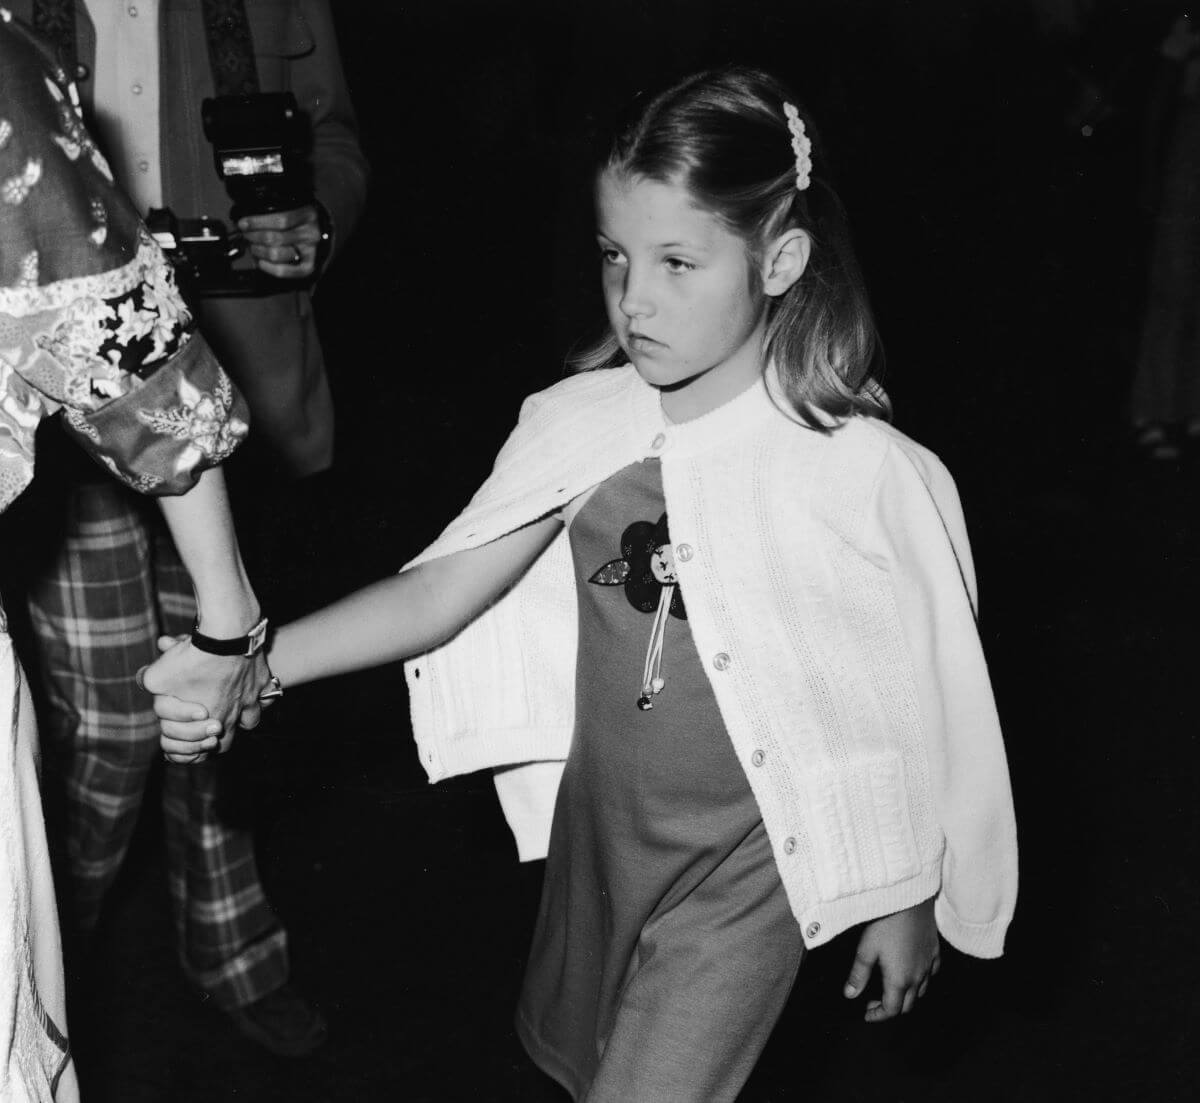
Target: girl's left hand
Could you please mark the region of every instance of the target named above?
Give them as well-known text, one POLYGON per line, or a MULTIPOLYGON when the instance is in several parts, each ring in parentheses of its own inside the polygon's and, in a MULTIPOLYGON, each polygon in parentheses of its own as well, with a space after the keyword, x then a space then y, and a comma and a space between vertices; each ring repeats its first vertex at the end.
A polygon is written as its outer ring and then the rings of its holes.
POLYGON ((878 965, 883 985, 882 999, 869 1001, 865 1015, 866 1022, 881 1022, 909 1012, 917 999, 924 995, 930 980, 940 969, 940 944, 934 916, 933 902, 932 898, 920 904, 868 923, 860 936, 855 958, 844 989, 846 998, 855 998, 863 992, 874 968, 878 965))

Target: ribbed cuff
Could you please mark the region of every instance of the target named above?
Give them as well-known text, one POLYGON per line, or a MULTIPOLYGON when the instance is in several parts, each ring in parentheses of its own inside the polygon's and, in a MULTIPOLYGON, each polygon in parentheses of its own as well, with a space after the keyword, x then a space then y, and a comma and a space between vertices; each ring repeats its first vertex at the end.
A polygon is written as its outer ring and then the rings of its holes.
POLYGON ((919 874, 902 882, 819 903, 796 912, 801 928, 806 948, 811 949, 824 944, 851 927, 910 908, 933 896, 940 886, 940 864, 934 863, 923 868, 919 874))
POLYGON ((1003 954, 1004 940, 1012 916, 1006 915, 984 924, 969 923, 957 916, 943 894, 939 894, 935 902, 935 918, 940 933, 953 947, 970 956, 987 959, 999 958, 1003 954))

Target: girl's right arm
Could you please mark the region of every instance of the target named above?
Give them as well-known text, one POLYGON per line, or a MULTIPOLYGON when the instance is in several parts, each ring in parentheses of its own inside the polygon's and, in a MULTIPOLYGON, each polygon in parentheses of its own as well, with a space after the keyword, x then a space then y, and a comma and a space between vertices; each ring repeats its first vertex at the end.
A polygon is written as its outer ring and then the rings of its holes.
POLYGON ((424 563, 361 589, 325 608, 278 629, 268 655, 271 669, 285 687, 422 654, 449 639, 483 612, 517 582, 561 530, 562 519, 554 515, 525 526, 490 543, 424 563))
MULTIPOLYGON (((546 517, 485 545, 424 563, 366 587, 314 613, 279 628, 269 649, 270 668, 285 687, 422 654, 450 638, 483 612, 517 582, 562 529, 561 517, 546 517)), ((202 705, 159 694, 153 703, 162 728, 161 745, 164 753, 179 756, 195 754, 197 743, 209 737, 207 713, 202 705)))

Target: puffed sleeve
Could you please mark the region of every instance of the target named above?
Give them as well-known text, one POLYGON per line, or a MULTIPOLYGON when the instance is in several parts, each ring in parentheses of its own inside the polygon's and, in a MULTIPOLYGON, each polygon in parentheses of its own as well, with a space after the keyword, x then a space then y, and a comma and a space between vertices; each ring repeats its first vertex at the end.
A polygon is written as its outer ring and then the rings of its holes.
POLYGON ((195 334, 139 387, 86 412, 69 405, 65 410, 65 423, 86 451, 113 474, 139 492, 160 496, 182 494, 191 488, 205 469, 221 464, 247 435, 249 416, 245 401, 217 362, 203 337, 195 334))
POLYGON ((1015 820, 1005 749, 976 621, 975 574, 959 497, 949 472, 930 452, 892 444, 875 493, 873 544, 882 551, 913 667, 937 819, 945 838, 941 888, 934 906, 940 932, 956 948, 981 958, 1000 955, 1017 894, 1017 849, 1015 820))
POLYGON ((33 458, 33 432, 40 417, 63 409, 66 423, 84 448, 110 472, 145 493, 174 494, 189 490, 204 469, 225 459, 248 431, 247 407, 198 334, 176 286, 172 268, 123 194, 114 186, 108 168, 82 124, 73 85, 28 31, 12 19, 0 22, 0 472, 6 504, 27 481, 33 458))

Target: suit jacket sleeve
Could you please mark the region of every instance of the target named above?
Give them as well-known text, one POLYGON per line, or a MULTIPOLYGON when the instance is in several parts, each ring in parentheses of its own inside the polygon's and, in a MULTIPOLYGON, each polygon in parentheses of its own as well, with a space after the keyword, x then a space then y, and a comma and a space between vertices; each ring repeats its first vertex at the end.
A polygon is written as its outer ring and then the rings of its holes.
POLYGON ((301 0, 300 8, 312 34, 313 49, 291 61, 291 85, 298 102, 310 115, 313 131, 312 158, 315 196, 329 213, 333 227, 332 249, 335 253, 356 225, 364 206, 369 176, 369 167, 359 145, 356 120, 346 83, 330 6, 327 0, 301 0))

